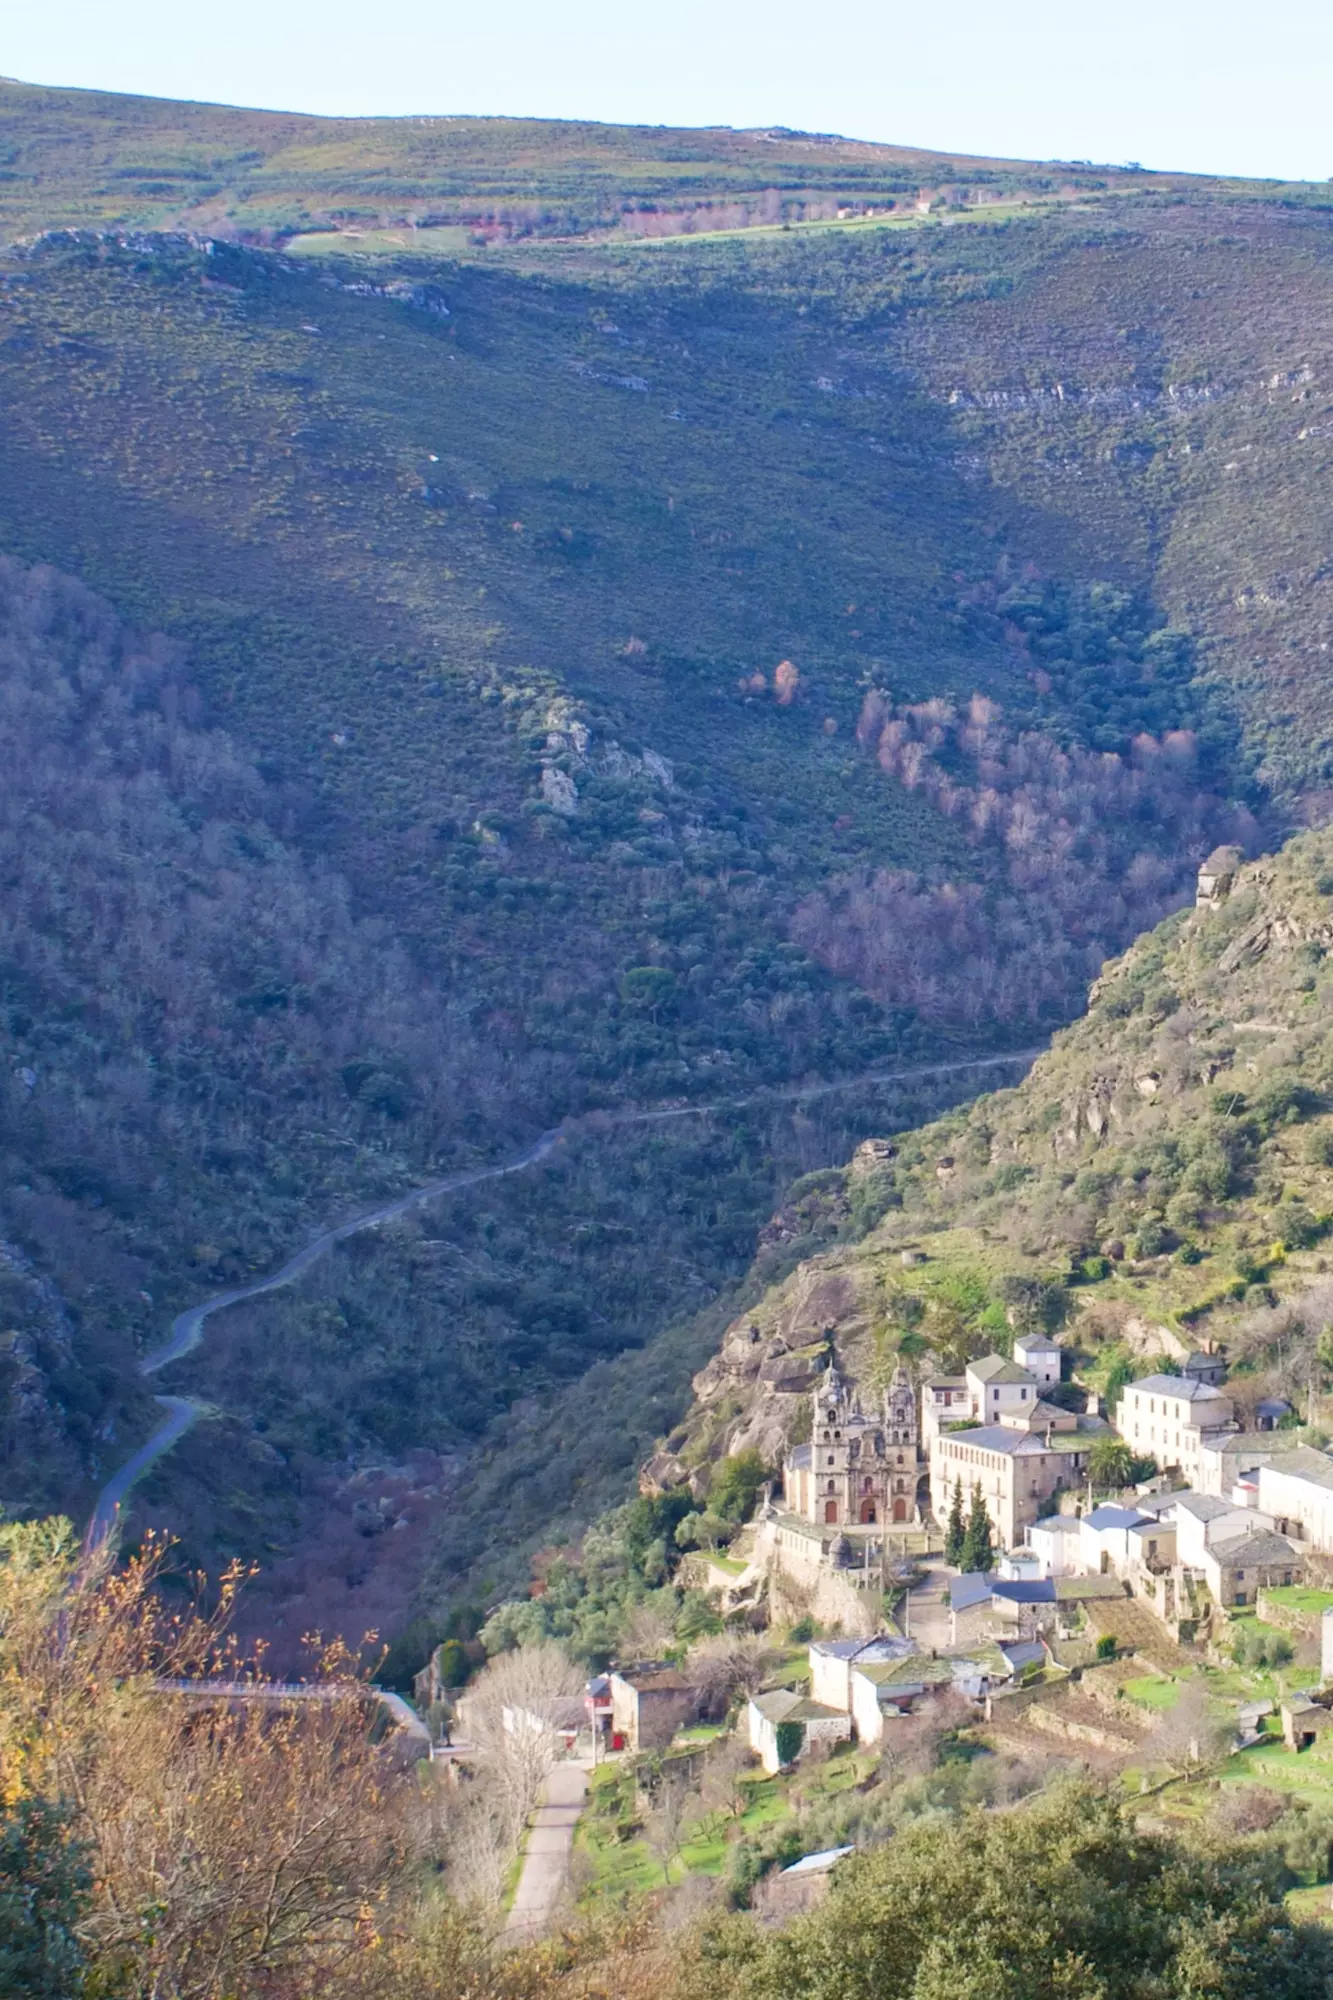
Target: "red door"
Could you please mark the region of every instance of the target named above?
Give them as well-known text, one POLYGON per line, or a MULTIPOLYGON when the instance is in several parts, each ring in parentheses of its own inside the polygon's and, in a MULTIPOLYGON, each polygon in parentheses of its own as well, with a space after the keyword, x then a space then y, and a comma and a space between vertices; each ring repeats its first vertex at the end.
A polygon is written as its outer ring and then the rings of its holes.
POLYGON ((836 1524, 838 1520, 838 1504, 835 1498, 825 1502, 824 1519, 826 1524, 836 1524))

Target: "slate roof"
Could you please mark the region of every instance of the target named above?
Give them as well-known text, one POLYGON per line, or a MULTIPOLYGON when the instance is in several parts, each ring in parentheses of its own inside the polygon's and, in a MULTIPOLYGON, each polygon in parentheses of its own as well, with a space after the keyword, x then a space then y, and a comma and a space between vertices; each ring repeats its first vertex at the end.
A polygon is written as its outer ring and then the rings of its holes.
POLYGON ((988 1575, 972 1573, 959 1576, 950 1580, 950 1607, 955 1612, 963 1611, 991 1599, 991 1581, 988 1575))
POLYGON ((881 1695, 902 1691, 908 1687, 920 1689, 927 1685, 939 1684, 952 1678, 953 1668, 949 1660, 920 1655, 890 1661, 856 1665, 855 1671, 877 1688, 881 1695))
POLYGON ((1323 1453, 1306 1445, 1283 1456, 1280 1463, 1275 1464, 1270 1468, 1274 1473, 1301 1478, 1322 1487, 1333 1487, 1333 1460, 1323 1453))
POLYGON ((950 1605, 955 1613, 994 1599, 1017 1604, 1054 1603, 1056 1594, 1054 1580, 1049 1578, 1029 1579, 1000 1579, 979 1573, 972 1573, 950 1580, 950 1605))
POLYGON ((808 1875, 828 1872, 838 1861, 855 1851, 852 1845, 847 1845, 807 1855, 780 1871, 782 1876, 808 1875))
POLYGON ((1227 1400, 1221 1391, 1209 1384, 1190 1377, 1158 1374, 1136 1380, 1126 1385, 1126 1389, 1142 1391, 1192 1403, 1222 1399, 1227 1400))
POLYGON ((803 1694, 789 1689, 775 1689, 752 1697, 752 1703, 766 1719, 775 1724, 785 1721, 810 1721, 830 1719, 842 1716, 842 1711, 816 1702, 803 1694))
POLYGON ((1034 1529, 1067 1534, 1078 1534, 1080 1530, 1080 1521, 1077 1517, 1062 1515, 1043 1517, 1034 1524, 1034 1529))
POLYGON ((694 1684, 669 1663, 652 1662, 612 1669, 612 1677, 633 1688, 636 1692, 675 1691, 693 1691, 694 1684))
POLYGON ((790 1462, 795 1469, 809 1469, 812 1462, 812 1447, 810 1443, 805 1443, 794 1447, 790 1453, 790 1462))
POLYGON ((1032 1378, 1028 1371, 1012 1361, 996 1355, 991 1355, 968 1364, 967 1374, 984 1383, 1031 1384, 1032 1378))
POLYGON ((1064 1577, 1053 1580, 1054 1594, 1059 1602, 1078 1602, 1098 1598, 1119 1598, 1125 1595, 1124 1587, 1119 1579, 1112 1575, 1094 1575, 1085 1577, 1064 1577))
POLYGON ((1056 1581, 1050 1578, 1028 1580, 998 1580, 992 1585, 991 1594, 993 1598, 1017 1604, 1051 1603, 1056 1600, 1056 1581))
POLYGON ((1017 1673, 1029 1666, 1044 1663, 1047 1649, 1038 1641, 1022 1641, 1018 1642, 1001 1643, 999 1648, 1012 1672, 1017 1673))
POLYGON ((1078 1433, 1052 1433, 1049 1439, 1045 1435, 998 1425, 988 1425, 946 1433, 950 1442, 962 1442, 983 1450, 1007 1456, 1021 1455, 1026 1456, 1083 1452, 1088 1449, 1088 1439, 1081 1429, 1078 1433))
POLYGON ((1145 1517, 1135 1509, 1129 1509, 1113 1504, 1105 1504, 1092 1509, 1084 1518, 1088 1525, 1098 1531, 1105 1529, 1127 1529, 1140 1523, 1145 1517))
POLYGON ((1230 1568, 1251 1565, 1267 1565, 1296 1561, 1296 1552, 1292 1544, 1284 1537, 1274 1532, 1253 1530, 1215 1545, 1210 1552, 1219 1565, 1230 1568))
POLYGON ((879 1635, 868 1639, 820 1640, 811 1642, 810 1651, 824 1657, 866 1663, 901 1658, 913 1652, 914 1648, 911 1640, 889 1635, 879 1635))
POLYGON ((1236 1504, 1219 1496, 1203 1494, 1190 1489, 1180 1489, 1169 1493, 1145 1498, 1140 1505, 1140 1513, 1160 1518, 1165 1512, 1178 1509, 1205 1523, 1227 1513, 1239 1511, 1236 1504))

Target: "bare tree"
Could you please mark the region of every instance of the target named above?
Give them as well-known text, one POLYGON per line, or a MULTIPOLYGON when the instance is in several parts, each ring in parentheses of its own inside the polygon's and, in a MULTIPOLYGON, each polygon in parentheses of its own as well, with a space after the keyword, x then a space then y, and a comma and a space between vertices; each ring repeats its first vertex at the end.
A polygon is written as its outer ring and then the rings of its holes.
POLYGON ((1164 1713, 1149 1739, 1151 1749, 1171 1766, 1189 1775, 1201 1770, 1221 1756, 1234 1731, 1232 1724, 1216 1716, 1209 1708, 1206 1691, 1200 1681, 1186 1682, 1174 1707, 1164 1713))
POLYGON ((719 1741, 708 1753, 700 1789, 703 1805, 726 1823, 739 1820, 750 1802, 751 1787, 747 1780, 754 1767, 754 1756, 734 1733, 719 1741))
POLYGON ((692 1648, 689 1657, 689 1677, 700 1690, 705 1714, 721 1716, 738 1695, 750 1696, 762 1683, 765 1643, 759 1634, 729 1632, 704 1637, 692 1648))
POLYGON ((583 1676, 561 1646, 545 1640, 499 1655, 487 1665, 463 1703, 465 1736, 472 1748, 476 1772, 491 1794, 488 1810, 494 1824, 506 1826, 512 1852, 528 1814, 534 1807, 558 1750, 554 1705, 582 1693, 583 1676))
POLYGON ((675 1773, 668 1768, 663 1771, 654 1791, 652 1804, 644 1822, 644 1837, 662 1866, 664 1883, 670 1884, 672 1866, 684 1847, 688 1830, 701 1816, 701 1801, 684 1774, 675 1773))

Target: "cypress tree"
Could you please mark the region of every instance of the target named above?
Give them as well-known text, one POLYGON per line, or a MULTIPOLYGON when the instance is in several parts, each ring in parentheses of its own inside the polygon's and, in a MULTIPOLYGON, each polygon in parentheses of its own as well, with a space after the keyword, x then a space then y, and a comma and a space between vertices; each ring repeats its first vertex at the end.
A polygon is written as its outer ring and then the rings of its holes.
POLYGON ((950 1565, 961 1566, 965 1535, 963 1491, 960 1475, 956 1481, 947 1521, 944 1548, 944 1558, 950 1565))
POLYGON ((959 1560, 961 1569, 967 1573, 988 1572, 994 1567, 995 1555, 990 1519, 983 1500, 980 1483, 973 1487, 972 1500, 959 1560))

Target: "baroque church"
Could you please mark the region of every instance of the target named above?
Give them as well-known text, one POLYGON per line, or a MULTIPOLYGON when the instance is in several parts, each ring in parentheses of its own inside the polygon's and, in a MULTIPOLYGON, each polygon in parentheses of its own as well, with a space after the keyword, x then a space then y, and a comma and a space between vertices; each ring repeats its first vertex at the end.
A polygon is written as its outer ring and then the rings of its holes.
POLYGON ((899 1364, 884 1395, 882 1414, 866 1415, 857 1390, 847 1386, 834 1368, 829 1369, 813 1393, 812 1441, 789 1450, 784 1465, 784 1507, 790 1513, 815 1526, 910 1525, 918 1520, 917 1496, 921 1457, 916 1395, 906 1370, 899 1364))

